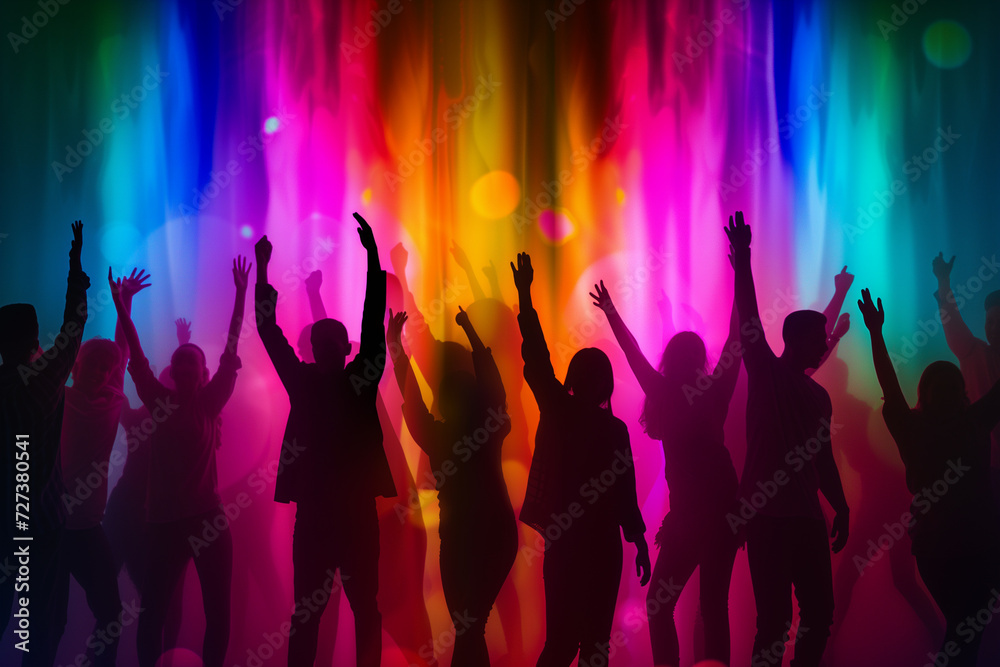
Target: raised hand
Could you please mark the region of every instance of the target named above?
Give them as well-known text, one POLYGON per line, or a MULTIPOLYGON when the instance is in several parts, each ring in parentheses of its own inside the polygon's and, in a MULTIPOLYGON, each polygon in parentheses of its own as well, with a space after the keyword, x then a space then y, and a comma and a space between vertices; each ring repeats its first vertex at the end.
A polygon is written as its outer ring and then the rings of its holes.
POLYGON ((248 284, 248 278, 252 263, 248 265, 246 258, 239 254, 233 261, 233 273, 235 285, 238 291, 246 291, 248 284))
POLYGON ((472 265, 465 251, 458 244, 453 241, 450 251, 456 262, 463 269, 470 272, 472 271, 472 265))
POLYGON ((869 289, 862 289, 862 298, 858 302, 858 306, 862 313, 866 327, 873 333, 880 332, 884 322, 884 312, 881 299, 877 299, 877 306, 872 300, 869 289))
POLYGON ((144 271, 134 268, 129 276, 121 278, 121 291, 123 298, 130 299, 138 292, 150 286, 150 283, 146 282, 151 276, 144 271))
POLYGON ((940 252, 932 261, 932 269, 935 276, 940 280, 946 280, 950 279, 950 275, 955 261, 955 256, 953 256, 949 262, 944 260, 943 252, 940 252))
POLYGON ((308 275, 304 282, 307 290, 314 292, 318 292, 322 283, 322 274, 320 270, 316 270, 308 275))
POLYGON ((190 342, 191 338, 191 323, 182 317, 175 320, 176 333, 179 344, 185 344, 190 342))
POLYGON ((71 224, 74 238, 71 244, 71 249, 69 255, 71 262, 80 263, 83 242, 82 227, 83 229, 82 221, 78 220, 71 224))
POLYGON ((594 288, 594 292, 590 292, 589 296, 594 300, 593 304, 603 310, 606 314, 610 314, 615 311, 615 307, 610 296, 604 284, 602 279, 599 284, 595 284, 594 288))
POLYGON ((530 290, 530 286, 533 280, 533 270, 528 253, 518 253, 517 258, 517 263, 516 268, 514 262, 510 263, 512 269, 515 285, 519 292, 526 292, 530 290))
POLYGON ((361 242, 364 248, 370 252, 377 251, 377 247, 372 228, 362 216, 356 212, 353 215, 360 227, 357 230, 361 242))
POLYGON ((842 313, 839 317, 831 334, 831 337, 837 339, 841 339, 848 331, 850 327, 850 322, 849 313, 842 313))
POLYGON ((490 260, 489 265, 483 267, 482 270, 483 273, 491 284, 497 280, 497 272, 496 267, 492 260, 490 260))
POLYGON ((387 327, 387 341, 390 346, 390 353, 394 353, 401 350, 400 345, 403 326, 408 318, 406 311, 394 313, 390 307, 389 314, 389 319, 387 327))
POLYGON ((749 226, 745 224, 742 211, 736 211, 735 216, 735 222, 733 216, 730 216, 728 227, 724 228, 730 243, 733 248, 734 252, 749 249, 751 242, 751 231, 749 226))
POLYGON ((467 313, 459 305, 459 311, 456 315, 456 324, 464 328, 471 326, 471 322, 467 313))
POLYGON ((835 283, 835 291, 843 293, 847 291, 853 283, 855 276, 847 272, 847 266, 845 265, 840 273, 836 275, 834 279, 835 283))
POLYGON ((116 305, 123 304, 122 293, 122 279, 114 279, 112 275, 112 270, 109 265, 108 278, 109 288, 112 295, 113 301, 116 305))
POLYGON ((273 247, 265 234, 255 245, 255 255, 259 267, 263 267, 267 265, 271 258, 273 247))
POLYGON ((405 272, 408 260, 408 253, 402 243, 398 243, 390 249, 390 260, 395 272, 397 276, 405 272))

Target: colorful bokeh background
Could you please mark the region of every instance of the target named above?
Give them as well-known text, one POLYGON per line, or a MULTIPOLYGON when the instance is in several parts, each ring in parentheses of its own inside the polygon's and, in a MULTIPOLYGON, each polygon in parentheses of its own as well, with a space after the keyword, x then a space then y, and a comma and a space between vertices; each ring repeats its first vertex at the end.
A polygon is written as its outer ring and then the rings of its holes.
MULTIPOLYGON (((211 360, 221 352, 232 300, 231 260, 266 233, 275 245, 271 279, 283 296, 278 318, 291 339, 311 320, 303 280, 321 269, 325 307, 358 337, 365 261, 350 213, 360 211, 373 225, 386 269, 397 242, 410 251, 406 279, 435 337, 463 342, 453 314, 473 300, 468 277, 450 253, 458 243, 477 269, 495 263, 504 302, 517 303, 507 263, 519 251, 531 252, 536 268, 536 300, 559 377, 578 347, 595 345, 610 353, 616 369, 615 412, 629 424, 649 540, 668 508, 661 450, 638 426, 642 394, 587 291, 602 278, 647 355, 656 364, 670 330, 694 329, 716 356, 727 333, 733 281, 722 226, 731 212, 743 209, 753 229, 757 288, 771 343, 780 350, 780 320, 794 308, 824 308, 843 265, 858 276, 845 306, 854 324, 831 363, 815 376, 830 389, 845 436, 834 443, 855 521, 851 547, 834 559, 841 623, 829 649, 833 665, 922 665, 939 638, 903 541, 860 569, 855 561, 907 508, 900 463, 878 413, 880 398, 855 300, 864 286, 886 301, 886 338, 909 398, 927 361, 952 358, 939 327, 930 259, 940 251, 958 256, 952 282, 970 295, 960 314, 978 335, 983 329, 982 298, 1000 286, 997 227, 1000 92, 995 34, 1000 5, 974 1, 560 0, 344 0, 6 1, 0 7, 3 153, 0 302, 34 302, 44 333, 58 330, 72 220, 85 221, 84 266, 93 280, 87 336, 112 336, 115 319, 103 276, 140 266, 151 272, 153 287, 136 297, 134 317, 150 358, 161 367, 175 346, 173 319, 186 316, 211 360)), ((284 664, 284 648, 262 650, 287 618, 291 603, 291 507, 273 504, 273 468, 289 405, 257 336, 250 327, 239 348, 245 365, 225 414, 219 488, 228 501, 245 492, 254 502, 231 526, 235 542, 233 631, 227 665, 284 664)), ((533 664, 545 635, 540 558, 518 558, 506 611, 492 616, 487 634, 496 664, 533 664)), ((440 586, 434 493, 427 490, 417 449, 395 413, 393 421, 422 507, 427 553, 385 553, 383 559, 419 558, 436 657, 447 663, 449 621, 440 586)), ((626 545, 613 665, 651 665, 643 599, 626 545)), ((481 326, 487 343, 512 353, 504 372, 526 448, 538 418, 533 398, 518 380, 517 334, 498 316, 481 326)), ((739 552, 730 590, 734 665, 749 666, 755 614, 744 551, 739 552)), ((323 655, 334 664, 353 664, 353 628, 346 599, 325 624, 323 655)), ((93 622, 76 584, 59 664, 72 664, 93 622)), ((194 569, 189 570, 179 646, 198 650, 202 624, 194 569)), ((695 585, 682 595, 678 620, 685 666, 696 660, 695 585)), ((745 378, 731 407, 726 434, 738 471, 743 460, 745 378)), ((386 633, 384 665, 404 667, 415 660, 386 633)), ((505 464, 512 495, 523 494, 527 458, 505 464)), ((120 664, 134 664, 134 625, 124 633, 120 664)), ((381 390, 390 412, 400 401, 387 373, 381 390)), ((122 577, 122 599, 137 601, 136 591, 122 577)), ((9 630, 0 661, 14 660, 9 630)), ((999 651, 991 631, 983 651, 999 651)))

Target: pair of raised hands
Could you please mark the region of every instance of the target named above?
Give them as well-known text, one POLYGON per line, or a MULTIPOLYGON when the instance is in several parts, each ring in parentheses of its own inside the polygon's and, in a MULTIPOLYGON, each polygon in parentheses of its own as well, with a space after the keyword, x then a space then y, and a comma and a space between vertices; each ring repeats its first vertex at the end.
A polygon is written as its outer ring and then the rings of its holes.
MULTIPOLYGON (((109 266, 108 277, 109 286, 114 300, 123 302, 152 284, 147 281, 152 277, 144 270, 133 269, 130 275, 117 278, 113 277, 112 270, 109 266)), ((245 291, 248 285, 248 278, 252 263, 248 264, 247 259, 240 255, 234 260, 232 268, 235 286, 238 290, 245 291)), ((180 320, 175 322, 180 330, 180 320)))

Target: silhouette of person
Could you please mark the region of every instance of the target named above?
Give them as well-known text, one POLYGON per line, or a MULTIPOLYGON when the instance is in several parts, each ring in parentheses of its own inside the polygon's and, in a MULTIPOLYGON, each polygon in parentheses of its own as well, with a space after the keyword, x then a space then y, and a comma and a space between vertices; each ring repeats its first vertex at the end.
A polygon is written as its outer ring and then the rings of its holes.
MULTIPOLYGON (((882 559, 869 560, 871 544, 877 544, 889 528, 899 523, 902 507, 909 503, 912 495, 908 494, 901 464, 893 465, 882 450, 886 447, 896 447, 887 440, 869 438, 868 431, 873 407, 848 391, 848 363, 836 355, 831 357, 813 377, 830 391, 833 408, 842 430, 838 432, 837 451, 849 467, 855 471, 859 483, 852 489, 844 489, 850 505, 853 509, 851 519, 851 541, 839 555, 840 561, 834 572, 834 586, 836 605, 831 633, 831 644, 827 651, 827 659, 851 606, 854 590, 861 577, 882 559)), ((909 543, 907 535, 890 535, 899 541, 886 554, 893 586, 910 606, 931 637, 937 637, 941 626, 935 605, 920 583, 915 562, 911 553, 899 543, 909 543)), ((831 664, 839 664, 834 654, 831 664)))
POLYGON ((293 554, 295 608, 290 622, 295 632, 289 637, 288 661, 289 667, 312 667, 315 657, 320 622, 326 602, 311 610, 314 592, 322 590, 329 571, 340 570, 344 590, 354 613, 358 666, 373 667, 380 664, 382 621, 377 602, 378 585, 379 537, 376 496, 393 497, 396 493, 382 443, 382 432, 376 408, 378 385, 385 363, 384 319, 386 282, 372 228, 355 212, 360 240, 367 252, 368 270, 359 353, 346 364, 351 348, 345 326, 332 318, 314 322, 310 336, 316 364, 301 362, 276 322, 277 291, 268 283, 267 266, 273 248, 265 235, 255 246, 258 263, 256 306, 258 333, 289 397, 290 411, 280 455, 275 494, 276 502, 296 502, 293 554))
POLYGON ((810 368, 805 371, 807 375, 812 376, 818 368, 822 367, 833 353, 842 337, 849 331, 850 325, 849 313, 841 313, 842 307, 855 276, 847 272, 846 264, 840 272, 834 276, 835 289, 834 294, 823 313, 826 320, 825 327, 827 335, 827 349, 816 368, 810 368))
POLYGON ((612 330, 646 396, 640 421, 651 438, 662 440, 665 476, 668 485, 670 508, 654 541, 662 549, 654 566, 648 601, 661 604, 658 613, 648 615, 654 665, 676 667, 681 663, 678 638, 673 616, 679 596, 672 587, 685 585, 697 567, 700 571, 700 608, 704 623, 706 657, 728 664, 730 659, 730 639, 728 602, 731 573, 741 539, 731 529, 726 516, 737 509, 738 478, 725 443, 723 427, 740 369, 738 320, 734 304, 725 351, 709 377, 705 372, 707 360, 705 344, 696 333, 688 331, 675 334, 666 346, 658 370, 649 363, 618 312, 602 280, 590 295, 607 317, 612 330), (667 602, 657 599, 662 587, 672 591, 667 602))
POLYGON ((517 555, 517 525, 501 467, 503 441, 512 429, 506 409, 506 393, 495 361, 477 333, 461 306, 455 322, 465 330, 471 344, 475 374, 445 369, 438 395, 444 421, 435 420, 425 405, 400 339, 407 313, 390 314, 387 338, 397 383, 404 397, 403 412, 407 427, 422 450, 427 453, 436 478, 440 508, 440 564, 443 590, 456 630, 452 667, 488 667, 490 661, 485 634, 487 619, 517 555))
POLYGON ((163 652, 163 634, 170 601, 189 560, 193 559, 200 580, 206 624, 201 657, 206 667, 222 667, 229 641, 232 562, 232 539, 219 495, 215 452, 221 442, 217 418, 234 390, 240 360, 237 354, 239 335, 242 325, 249 271, 245 258, 240 257, 232 262, 236 293, 225 350, 221 356, 219 370, 210 378, 204 351, 190 343, 179 346, 172 355, 170 369, 175 388, 166 387, 153 374, 124 301, 122 279, 113 280, 109 269, 109 283, 131 356, 128 368, 141 402, 159 424, 150 436, 146 518, 150 525, 148 570, 140 592, 143 610, 139 614, 137 645, 140 667, 153 667, 163 652), (215 539, 206 539, 206 526, 225 525, 225 529, 215 531, 215 539))
POLYGON ((615 378, 607 355, 595 348, 581 349, 571 359, 564 384, 556 378, 538 316, 532 304, 530 289, 534 273, 528 253, 520 253, 511 266, 520 304, 518 319, 521 332, 525 379, 538 404, 540 415, 527 493, 519 518, 547 539, 543 563, 546 630, 545 644, 537 663, 538 667, 568 667, 579 652, 580 665, 607 664, 614 613, 623 562, 621 536, 637 546, 636 571, 644 586, 650 579, 650 563, 643 520, 637 501, 633 460, 627 426, 613 415, 610 402, 615 378))
MULTIPOLYGON (((141 593, 150 562, 150 524, 146 518, 145 505, 149 487, 150 433, 157 423, 143 404, 134 410, 126 401, 122 407, 120 422, 126 434, 126 458, 122 473, 109 496, 102 523, 114 560, 116 576, 123 568, 136 591, 141 593)), ((176 585, 169 605, 163 630, 163 651, 177 647, 181 629, 184 585, 183 576, 176 585)), ((158 375, 159 382, 171 390, 176 389, 168 365, 158 375)), ((182 329, 178 323, 178 346, 191 342, 189 324, 182 329)))
MULTIPOLYGON (((490 287, 490 296, 486 295, 480 284, 472 263, 465 252, 457 243, 453 243, 452 255, 466 274, 475 298, 468 308, 469 317, 480 323, 480 332, 486 336, 505 387, 510 389, 510 395, 520 397, 524 381, 519 347, 516 317, 504 301, 495 265, 492 260, 481 269, 490 287)), ((497 597, 495 605, 503 630, 507 652, 505 659, 511 664, 518 665, 527 662, 522 629, 522 600, 542 588, 540 573, 527 562, 515 560, 513 567, 497 597)), ((507 404, 512 430, 504 441, 503 456, 506 482, 514 511, 519 511, 524 495, 524 486, 531 459, 530 437, 522 403, 518 400, 507 404)), ((526 541, 533 535, 533 530, 522 524, 518 527, 526 541)))
POLYGON ((794 667, 814 667, 820 663, 833 619, 833 592, 830 550, 824 517, 817 492, 821 491, 836 512, 831 532, 833 553, 839 552, 847 542, 849 513, 832 448, 832 407, 828 392, 806 375, 806 369, 817 368, 828 349, 825 316, 815 311, 795 311, 784 319, 782 336, 786 346, 781 356, 776 356, 767 343, 760 320, 750 262, 751 232, 739 211, 726 230, 731 245, 744 365, 748 374, 747 451, 741 483, 741 513, 730 517, 732 527, 746 527, 748 559, 757 612, 757 631, 753 649, 755 658, 783 650, 792 619, 791 594, 793 586, 800 610, 800 629, 795 642, 794 667))
MULTIPOLYGON (((949 262, 944 260, 942 252, 932 260, 932 269, 938 280, 938 289, 935 295, 939 305, 941 321, 949 348, 958 359, 970 399, 976 401, 983 397, 1000 379, 1000 290, 988 294, 984 301, 986 313, 985 328, 985 341, 975 337, 962 318, 960 309, 968 299, 966 292, 956 296, 951 287, 950 278, 955 260, 954 255, 949 262)), ((991 464, 994 469, 1000 469, 1000 427, 996 427, 991 434, 992 447, 991 464)), ((1000 472, 993 470, 994 480, 1000 477, 1000 472)))
POLYGON ((884 396, 883 417, 906 469, 907 488, 914 494, 908 519, 913 551, 921 577, 945 617, 947 626, 941 649, 933 663, 960 667, 975 666, 983 629, 975 620, 983 609, 991 610, 995 602, 996 588, 1000 583, 1000 524, 991 499, 990 476, 990 432, 1000 420, 1000 384, 996 384, 980 399, 970 405, 961 371, 952 362, 936 361, 926 367, 919 382, 917 406, 911 410, 902 392, 882 334, 884 311, 880 298, 875 305, 867 288, 858 303, 871 337, 873 361, 884 396))
POLYGON ((15 635, 15 641, 23 648, 22 665, 49 667, 54 663, 56 651, 65 627, 69 577, 63 548, 65 512, 61 499, 63 491, 59 457, 66 382, 77 358, 87 317, 87 290, 91 283, 81 264, 83 237, 81 221, 72 224, 74 238, 71 245, 63 323, 50 348, 32 360, 39 347, 39 328, 35 307, 21 303, 0 306, 0 424, 4 449, 0 506, 3 512, 0 546, 4 567, 16 569, 23 553, 30 553, 30 590, 18 593, 18 610, 14 610, 16 576, 7 575, 0 582, 0 606, 4 619, 0 634, 4 632, 13 615, 25 611, 19 600, 27 597, 30 628, 27 635, 15 635), (17 538, 31 538, 22 543, 17 538))
MULTIPOLYGON (((404 510, 397 498, 381 496, 375 499, 379 521, 380 553, 396 554, 396 558, 379 558, 379 607, 383 612, 382 625, 409 663, 418 667, 425 667, 431 663, 420 653, 433 645, 430 621, 424 600, 423 585, 427 540, 422 512, 404 510)), ((380 389, 376 398, 376 406, 383 433, 383 446, 398 495, 408 499, 417 497, 416 486, 398 435, 402 422, 401 401, 389 410, 380 389)), ((336 586, 331 592, 322 624, 334 631, 324 633, 322 625, 316 660, 322 665, 332 664, 336 644, 341 588, 336 586)), ((304 280, 313 322, 328 318, 320 292, 322 273, 317 269, 304 280)), ((399 283, 392 274, 387 274, 386 297, 389 308, 401 309, 403 299, 399 283)), ((299 339, 299 354, 304 362, 315 363, 310 338, 312 323, 304 327, 299 339)))
MULTIPOLYGON (((85 591, 88 604, 95 617, 95 630, 86 643, 86 657, 93 665, 115 665, 120 634, 105 632, 118 619, 122 609, 118 585, 118 569, 108 539, 101 525, 107 500, 107 472, 125 399, 123 385, 129 350, 121 326, 116 325, 115 340, 99 339, 88 340, 81 346, 72 374, 73 384, 65 390, 65 404, 61 434, 61 466, 64 491, 62 499, 67 515, 64 544, 68 569, 85 591)), ((130 313, 132 298, 137 292, 149 286, 146 273, 133 270, 131 275, 122 280, 121 295, 125 309, 130 313)))

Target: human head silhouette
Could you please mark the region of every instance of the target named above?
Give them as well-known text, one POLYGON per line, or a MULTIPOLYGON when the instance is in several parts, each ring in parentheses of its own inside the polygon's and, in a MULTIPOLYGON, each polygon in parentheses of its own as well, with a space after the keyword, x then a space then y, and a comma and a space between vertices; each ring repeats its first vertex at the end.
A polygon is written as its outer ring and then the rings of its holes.
POLYGON ((72 371, 73 387, 88 392, 98 391, 106 385, 115 369, 121 362, 121 350, 114 341, 102 338, 96 338, 84 342, 81 346, 72 371))
POLYGON ((169 374, 178 392, 186 395, 207 384, 210 377, 205 354, 200 347, 192 343, 184 343, 175 350, 171 358, 169 374))
POLYGON ((5 363, 27 363, 38 348, 38 323, 36 311, 31 304, 17 303, 0 307, 0 355, 5 363))
POLYGON ((786 317, 783 324, 782 335, 785 347, 782 356, 803 369, 818 368, 823 356, 828 351, 826 327, 827 318, 822 313, 811 310, 800 310, 791 313, 786 317))
POLYGON ((689 382, 695 380, 699 371, 705 372, 707 360, 707 353, 705 344, 699 335, 691 331, 685 331, 675 334, 668 342, 663 353, 659 369, 662 375, 669 380, 680 382, 689 382))
POLYGON ((330 318, 326 318, 313 323, 310 338, 313 355, 318 365, 325 370, 343 370, 346 363, 346 357, 350 354, 351 348, 346 328, 341 322, 330 318))
POLYGON ((960 412, 969 405, 964 378, 960 370, 954 363, 946 361, 935 361, 928 365, 922 374, 918 384, 918 394, 917 409, 927 414, 943 417, 952 416, 960 412))
POLYGON ((1000 290, 991 293, 987 296, 984 303, 986 311, 985 334, 987 342, 995 348, 1000 347, 1000 290))
POLYGON ((585 405, 593 407, 603 406, 609 402, 614 388, 614 377, 611 362, 605 353, 597 348, 583 348, 576 353, 571 360, 568 368, 564 385, 573 395, 581 400, 585 405))

